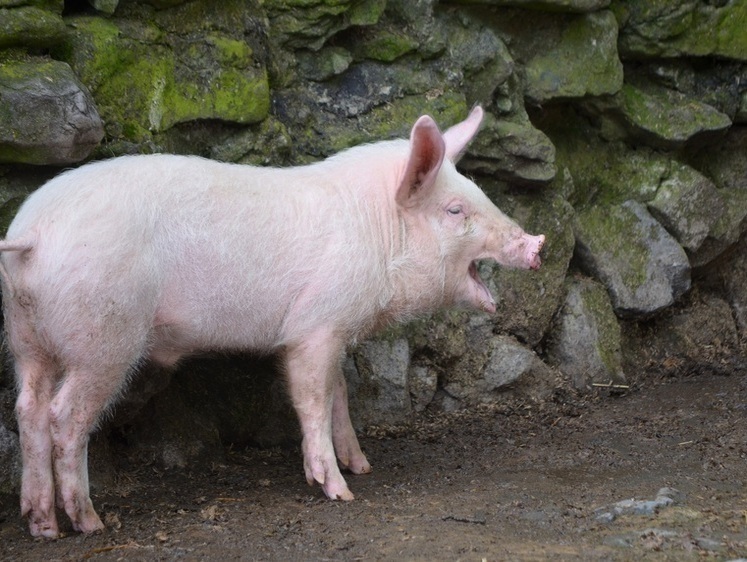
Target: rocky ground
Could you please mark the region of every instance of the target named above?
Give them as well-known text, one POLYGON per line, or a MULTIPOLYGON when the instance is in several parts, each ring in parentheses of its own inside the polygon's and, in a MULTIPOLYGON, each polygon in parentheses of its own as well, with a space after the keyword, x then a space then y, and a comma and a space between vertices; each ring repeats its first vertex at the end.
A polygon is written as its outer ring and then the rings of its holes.
POLYGON ((372 429, 361 441, 375 468, 371 475, 348 478, 357 500, 351 503, 330 502, 304 483, 298 450, 231 450, 225 463, 183 472, 162 472, 150 466, 123 461, 114 486, 99 490, 93 499, 107 526, 107 531, 87 538, 70 531, 54 542, 30 539, 14 505, 3 505, 0 511, 0 558, 4 560, 169 560, 173 559, 350 560, 395 559, 420 560, 730 560, 747 557, 747 376, 740 372, 725 376, 707 375, 651 380, 616 395, 603 388, 583 397, 561 392, 542 406, 514 405, 420 419, 408 427, 372 429))

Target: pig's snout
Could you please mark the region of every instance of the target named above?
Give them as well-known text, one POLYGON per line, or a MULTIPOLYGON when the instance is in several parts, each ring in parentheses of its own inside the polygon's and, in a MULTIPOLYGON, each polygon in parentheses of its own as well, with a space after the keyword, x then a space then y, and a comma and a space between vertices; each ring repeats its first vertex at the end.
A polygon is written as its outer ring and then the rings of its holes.
POLYGON ((545 236, 543 235, 535 236, 527 235, 526 254, 526 260, 528 267, 533 270, 539 269, 541 262, 540 253, 543 247, 545 240, 545 236))

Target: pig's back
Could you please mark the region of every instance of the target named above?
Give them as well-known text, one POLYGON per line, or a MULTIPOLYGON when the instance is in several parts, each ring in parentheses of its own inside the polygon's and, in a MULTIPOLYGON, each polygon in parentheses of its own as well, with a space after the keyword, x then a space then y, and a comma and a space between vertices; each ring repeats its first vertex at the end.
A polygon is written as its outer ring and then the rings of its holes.
MULTIPOLYGON (((7 235, 14 239, 34 232, 36 268, 25 273, 14 258, 5 262, 13 277, 42 293, 57 284, 56 295, 69 289, 59 283, 72 278, 102 300, 130 291, 142 294, 143 306, 153 310, 153 324, 164 327, 169 346, 177 348, 241 348, 270 349, 325 318, 340 316, 343 309, 360 311, 347 317, 351 332, 364 323, 380 294, 352 295, 344 275, 357 275, 361 286, 380 287, 382 272, 360 262, 348 251, 357 235, 341 200, 329 197, 314 167, 281 170, 224 164, 199 158, 165 155, 123 157, 91 164, 57 177, 32 195, 19 212, 7 235)), ((369 256, 375 262, 381 262, 380 256, 369 256)))

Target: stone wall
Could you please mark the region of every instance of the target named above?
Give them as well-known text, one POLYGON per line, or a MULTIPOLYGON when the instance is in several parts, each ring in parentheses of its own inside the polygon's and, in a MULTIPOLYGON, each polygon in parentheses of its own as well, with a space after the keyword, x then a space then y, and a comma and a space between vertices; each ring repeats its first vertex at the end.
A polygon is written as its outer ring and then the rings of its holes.
MULTIPOLYGON (((499 300, 497 314, 447 312, 394 329, 351 350, 345 364, 356 425, 395 423, 424 410, 451 410, 512 397, 541 401, 566 384, 583 391, 593 384, 638 382, 648 373, 718 369, 738 355, 747 321, 746 253, 742 242, 747 204, 747 4, 739 0, 461 0, 225 0, 0 0, 0 223, 4 231, 24 196, 62 169, 90 160, 141 152, 190 153, 230 162, 277 166, 312 162, 357 143, 406 135, 417 116, 430 112, 444 128, 460 119, 478 102, 488 110, 483 129, 461 163, 502 209, 531 231, 547 234, 543 269, 533 274, 484 265, 481 273, 499 300)), ((219 443, 277 443, 294 435, 295 422, 271 363, 239 357, 190 360, 174 374, 145 369, 92 446, 104 457, 112 434, 133 451, 170 467, 219 454, 219 443)), ((18 468, 12 377, 8 368, 0 377, 0 491, 13 489, 18 468)))

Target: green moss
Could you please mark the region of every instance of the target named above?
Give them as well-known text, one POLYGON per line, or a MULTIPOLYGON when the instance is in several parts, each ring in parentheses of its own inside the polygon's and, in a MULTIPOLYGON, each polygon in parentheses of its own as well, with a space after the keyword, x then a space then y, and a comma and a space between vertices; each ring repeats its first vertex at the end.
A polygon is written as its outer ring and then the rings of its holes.
MULTIPOLYGON (((649 266, 650 254, 648 248, 640 241, 642 237, 636 234, 640 229, 640 221, 634 213, 622 206, 593 206, 577 213, 575 230, 582 243, 589 247, 599 260, 612 260, 616 263, 626 265, 621 282, 633 293, 645 285, 649 278, 649 266)), ((653 232, 648 235, 657 235, 653 232)))
POLYGON ((364 34, 355 41, 353 53, 358 58, 365 58, 387 62, 391 62, 410 52, 415 51, 419 45, 417 41, 405 32, 400 30, 388 29, 390 30, 377 30, 369 34, 364 34))
POLYGON ((65 42, 53 51, 53 55, 69 63, 79 77, 88 88, 95 91, 109 76, 116 75, 130 62, 134 60, 134 54, 128 49, 123 47, 120 41, 121 32, 115 23, 109 20, 98 17, 75 17, 67 20, 71 30, 65 42))
POLYGON ((555 98, 570 98, 591 95, 613 94, 619 90, 623 82, 623 69, 617 53, 617 25, 613 15, 609 10, 557 21, 565 23, 556 42, 551 41, 540 49, 538 55, 532 57, 526 65, 527 85, 527 96, 539 103, 555 98))
POLYGON ((149 140, 153 132, 164 131, 175 124, 197 119, 218 119, 239 123, 255 123, 265 118, 269 112, 270 98, 268 78, 264 69, 255 65, 252 48, 245 43, 218 33, 209 33, 201 40, 175 38, 173 49, 161 44, 162 32, 152 25, 128 22, 126 33, 114 22, 98 17, 82 17, 69 20, 74 32, 64 47, 58 53, 68 60, 86 85, 92 90, 100 112, 106 123, 109 136, 139 142, 149 140))
POLYGON ((372 25, 378 22, 386 7, 387 0, 366 0, 368 1, 355 2, 352 4, 348 13, 348 18, 351 25, 361 26, 368 25, 372 25))
POLYGON ((661 56, 715 56, 732 58, 743 61, 747 60, 747 3, 742 1, 726 2, 719 6, 709 2, 682 2, 678 0, 620 0, 612 5, 622 25, 620 41, 621 50, 628 56, 646 57, 661 56))
POLYGON ((630 84, 625 84, 617 98, 622 115, 626 122, 635 129, 652 136, 652 141, 659 144, 676 144, 685 142, 694 136, 705 131, 723 130, 731 125, 729 117, 711 106, 701 103, 678 92, 662 88, 652 88, 642 89, 630 84))
POLYGON ((64 38, 66 31, 65 25, 59 14, 34 7, 20 7, 9 9, 0 8, 0 49, 19 45, 28 46, 38 49, 51 46, 58 43, 64 38))
POLYGON ((612 373, 621 372, 621 357, 620 352, 621 330, 615 314, 606 289, 602 286, 595 283, 589 283, 584 288, 582 295, 585 309, 594 320, 597 326, 596 351, 607 372, 612 373))
POLYGON ((351 127, 349 122, 345 122, 343 127, 330 133, 329 137, 331 142, 330 151, 332 153, 363 143, 388 138, 406 138, 409 134, 410 129, 416 120, 425 113, 434 117, 440 125, 444 127, 456 123, 465 118, 468 112, 468 108, 463 94, 455 92, 446 92, 434 97, 408 96, 395 100, 390 104, 375 108, 367 114, 360 116, 357 127, 351 127), (393 124, 398 124, 398 128, 393 128, 393 124))
POLYGON ((206 41, 215 46, 218 54, 217 59, 220 63, 232 66, 244 66, 251 63, 253 55, 251 47, 244 42, 232 39, 221 35, 213 34, 206 37, 206 41))

